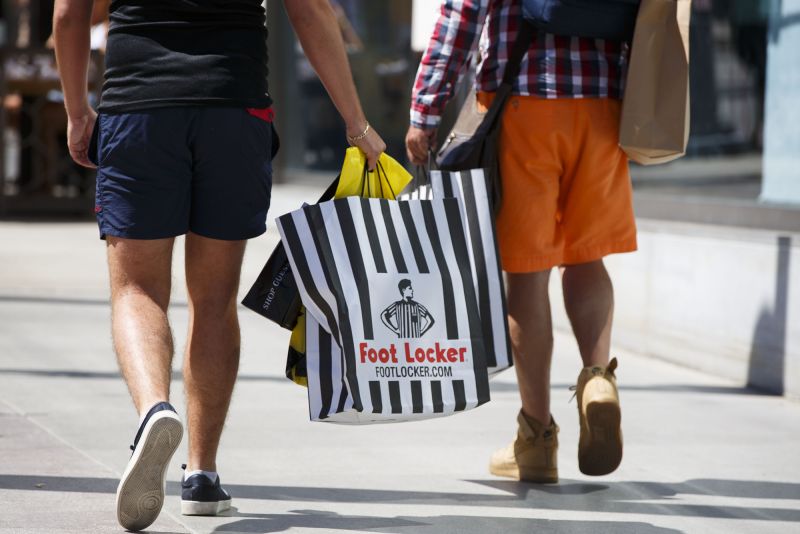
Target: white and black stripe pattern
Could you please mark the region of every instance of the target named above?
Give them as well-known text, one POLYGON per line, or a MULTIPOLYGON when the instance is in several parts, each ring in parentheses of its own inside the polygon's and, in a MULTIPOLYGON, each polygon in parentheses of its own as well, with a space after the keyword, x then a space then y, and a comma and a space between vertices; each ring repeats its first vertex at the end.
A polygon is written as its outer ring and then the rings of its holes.
POLYGON ((399 301, 391 305, 386 311, 395 317, 396 323, 399 331, 398 338, 417 338, 421 337, 421 319, 427 317, 427 310, 416 301, 407 302, 399 301))
POLYGON ((309 408, 311 420, 355 424, 393 421, 424 417, 444 415, 465 410, 474 406, 469 404, 465 380, 387 380, 384 386, 380 380, 367 381, 372 409, 370 413, 360 413, 354 409, 344 376, 342 352, 333 340, 332 336, 321 327, 311 315, 307 315, 306 333, 309 408), (408 416, 409 402, 412 416, 408 416), (430 407, 426 416, 426 404, 430 407))
POLYGON ((487 362, 489 374, 494 374, 513 366, 508 329, 506 299, 502 270, 497 243, 494 217, 492 213, 486 174, 482 168, 457 172, 430 171, 429 184, 422 184, 399 198, 411 199, 455 198, 459 200, 467 234, 471 264, 473 268, 473 279, 480 307, 484 341, 487 351, 487 362))
POLYGON ((410 186, 412 189, 398 196, 398 200, 433 200, 433 190, 430 184, 424 183, 420 184, 412 182, 410 186))
POLYGON ((353 197, 304 207, 277 220, 293 266, 297 265, 300 281, 299 285, 307 307, 320 319, 320 323, 335 336, 341 345, 353 337, 349 326, 339 323, 340 318, 347 317, 347 301, 357 295, 360 306, 364 339, 374 339, 374 315, 369 298, 369 271, 376 273, 430 273, 431 264, 435 264, 442 280, 448 339, 459 339, 456 298, 469 300, 475 297, 474 287, 466 282, 474 278, 467 261, 453 261, 448 265, 448 258, 468 258, 470 254, 466 241, 458 202, 440 201, 394 202, 380 199, 362 199, 353 197), (403 239, 389 240, 393 245, 387 247, 377 238, 370 238, 370 225, 378 226, 381 235, 387 235, 383 220, 373 216, 387 208, 387 217, 393 219, 396 234, 403 239), (348 252, 337 256, 338 262, 334 260, 332 249, 348 252), (363 220, 363 224, 357 224, 356 218, 363 220), (408 266, 415 266, 413 271, 408 271, 408 266), (328 234, 332 227, 337 232, 328 234), (371 249, 371 254, 362 254, 371 249), (338 300, 334 295, 343 295, 338 300))
POLYGON ((331 336, 310 314, 306 314, 306 348, 308 388, 310 416, 312 420, 324 420, 333 415, 353 410, 353 403, 346 385, 343 365, 342 352, 331 336))
POLYGON ((320 419, 349 410, 360 414, 357 422, 365 422, 365 414, 371 420, 404 419, 450 413, 475 407, 489 400, 483 336, 472 273, 467 259, 470 255, 459 204, 453 199, 402 202, 352 197, 302 208, 278 219, 278 226, 293 268, 298 275, 298 287, 308 310, 307 319, 316 318, 322 328, 315 330, 310 321, 307 330, 308 373, 312 418, 320 419), (441 281, 441 294, 424 297, 442 300, 442 339, 465 341, 470 345, 471 360, 450 377, 434 380, 427 378, 412 387, 412 380, 369 380, 364 376, 359 377, 356 353, 358 340, 386 339, 390 334, 378 319, 380 311, 389 303, 373 301, 371 290, 380 274, 397 274, 381 279, 396 285, 396 278, 418 274, 435 274, 441 281), (312 393, 312 369, 324 374, 318 385, 319 397, 312 393), (319 347, 319 362, 312 362, 312 347, 319 347), (326 330, 330 330, 335 343, 324 340, 326 330), (422 411, 416 411, 415 404, 422 397, 422 411), (398 413, 398 398, 403 409, 398 413))

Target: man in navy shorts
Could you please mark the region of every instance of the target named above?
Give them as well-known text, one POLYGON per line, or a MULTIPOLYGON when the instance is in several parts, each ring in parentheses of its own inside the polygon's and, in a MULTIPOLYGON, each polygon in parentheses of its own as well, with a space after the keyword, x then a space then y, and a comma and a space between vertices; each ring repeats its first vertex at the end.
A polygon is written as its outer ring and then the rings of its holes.
MULTIPOLYGON (((101 237, 106 238, 111 286, 112 332, 117 358, 140 418, 131 458, 117 490, 117 517, 122 526, 133 531, 145 528, 157 518, 163 504, 165 470, 183 435, 183 425, 169 401, 173 341, 167 315, 170 296, 172 252, 175 236, 186 235, 186 276, 189 301, 189 332, 183 371, 187 400, 188 456, 182 494, 182 513, 212 516, 230 507, 230 495, 222 488, 216 470, 217 450, 238 368, 240 342, 236 299, 245 241, 263 233, 270 200, 273 135, 271 101, 267 88, 266 16, 260 0, 120 0, 111 4, 105 76, 98 116, 87 103, 87 74, 92 0, 56 0, 54 18, 55 43, 68 117, 68 148, 76 163, 97 169, 96 213, 101 237)), ((344 120, 349 141, 364 151, 371 168, 386 146, 365 119, 351 76, 336 17, 327 0, 285 0, 285 7, 305 51, 344 120)))

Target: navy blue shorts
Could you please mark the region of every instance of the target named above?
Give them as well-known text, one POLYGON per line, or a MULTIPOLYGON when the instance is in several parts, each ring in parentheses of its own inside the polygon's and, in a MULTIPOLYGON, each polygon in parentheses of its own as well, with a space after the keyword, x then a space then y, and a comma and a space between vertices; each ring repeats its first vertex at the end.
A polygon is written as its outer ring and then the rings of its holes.
POLYGON ((241 240, 255 237, 265 232, 267 211, 270 203, 273 135, 270 110, 249 110, 242 108, 200 107, 174 107, 152 109, 127 113, 99 114, 89 154, 95 157, 98 166, 95 210, 101 235, 135 239, 155 239, 172 237, 191 232, 210 238, 224 240, 241 240))

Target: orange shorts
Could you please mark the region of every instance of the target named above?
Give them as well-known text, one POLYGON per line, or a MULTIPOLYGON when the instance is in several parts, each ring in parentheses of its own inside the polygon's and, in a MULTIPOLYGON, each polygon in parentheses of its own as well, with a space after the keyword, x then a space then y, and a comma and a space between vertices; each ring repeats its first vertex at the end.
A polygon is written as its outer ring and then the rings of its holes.
MULTIPOLYGON (((632 203, 632 190, 627 157, 618 145, 621 102, 611 99, 548 99, 513 95, 509 100, 503 112, 499 145, 499 163, 503 190, 502 203, 497 220, 497 234, 504 271, 518 273, 542 271, 556 266, 592 262, 612 253, 631 252, 637 249, 635 220, 632 203)), ((479 104, 488 107, 493 97, 491 93, 478 93, 479 104)))

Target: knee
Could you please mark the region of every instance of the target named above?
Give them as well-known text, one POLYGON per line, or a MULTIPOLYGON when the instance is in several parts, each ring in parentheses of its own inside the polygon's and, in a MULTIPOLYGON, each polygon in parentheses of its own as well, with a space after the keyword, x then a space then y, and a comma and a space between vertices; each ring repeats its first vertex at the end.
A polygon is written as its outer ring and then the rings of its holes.
POLYGON ((137 279, 126 277, 116 277, 112 279, 111 288, 112 302, 117 302, 127 299, 146 299, 151 301, 158 305, 161 309, 166 310, 169 304, 171 288, 171 282, 158 279, 137 279))
POLYGON ((219 320, 227 318, 235 318, 237 315, 237 296, 235 292, 209 292, 207 293, 190 295, 189 300, 189 304, 192 312, 196 319, 208 319, 219 320))
POLYGON ((601 288, 606 289, 611 287, 611 280, 602 260, 598 260, 592 262, 565 266, 562 276, 562 284, 565 291, 569 291, 574 287, 577 291, 586 286, 593 288, 601 288))
POLYGON ((601 259, 594 261, 585 263, 566 265, 563 268, 563 276, 607 276, 607 272, 603 260, 601 259))
POLYGON ((529 273, 510 273, 507 278, 507 303, 509 314, 513 316, 528 315, 534 314, 538 311, 549 313, 549 271, 529 273))
POLYGON ((547 295, 549 284, 550 270, 546 271, 527 273, 508 273, 506 277, 506 289, 508 300, 526 300, 547 295))

